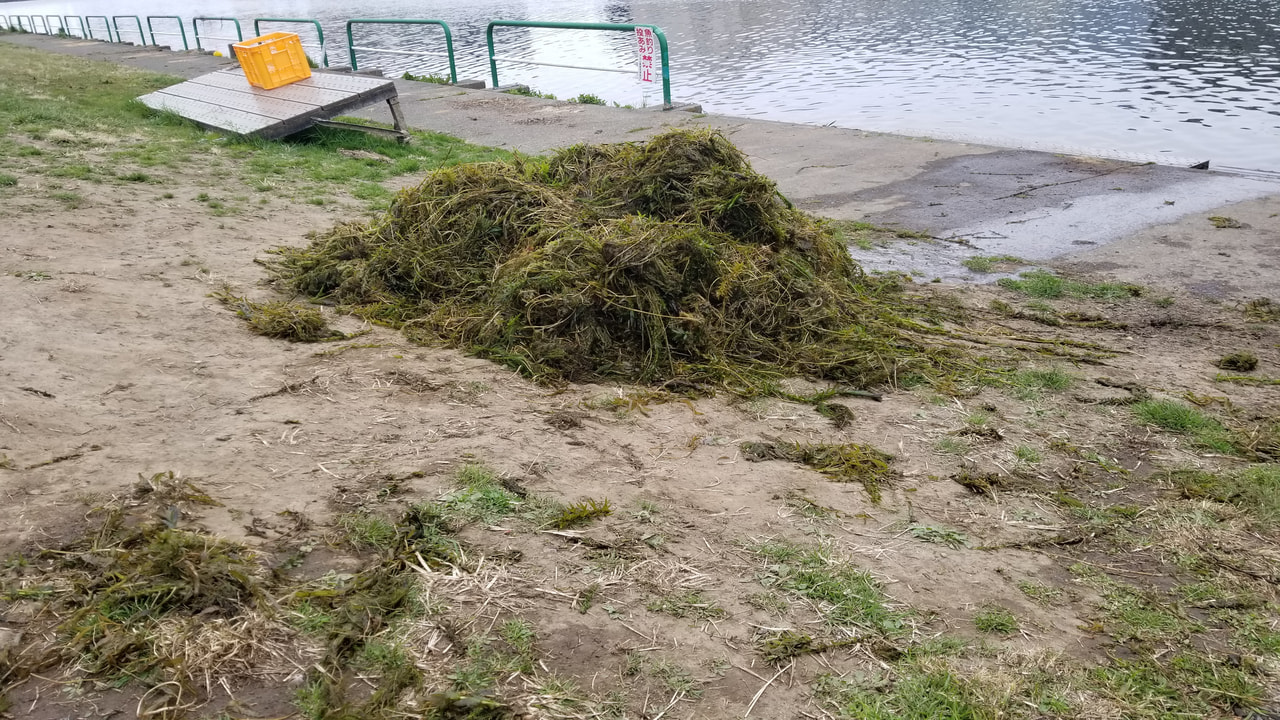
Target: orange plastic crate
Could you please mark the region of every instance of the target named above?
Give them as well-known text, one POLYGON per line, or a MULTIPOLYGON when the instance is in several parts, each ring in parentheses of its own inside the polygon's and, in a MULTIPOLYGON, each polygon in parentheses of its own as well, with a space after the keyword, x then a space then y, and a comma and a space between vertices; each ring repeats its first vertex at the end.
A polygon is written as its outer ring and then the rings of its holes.
POLYGON ((299 36, 295 33, 275 32, 233 44, 233 48, 249 83, 253 86, 269 90, 311 77, 311 70, 299 36))

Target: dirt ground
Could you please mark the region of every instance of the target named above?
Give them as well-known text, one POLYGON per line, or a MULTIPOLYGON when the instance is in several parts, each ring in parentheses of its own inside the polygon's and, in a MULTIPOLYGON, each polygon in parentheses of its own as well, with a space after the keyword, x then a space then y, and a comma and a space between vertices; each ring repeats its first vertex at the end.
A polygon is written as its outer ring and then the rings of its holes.
MULTIPOLYGON (((482 632, 518 616, 536 628, 538 659, 512 703, 530 717, 759 718, 833 717, 841 712, 815 689, 816 677, 892 676, 896 661, 859 642, 770 664, 758 652, 761 637, 788 628, 821 634, 829 607, 793 594, 771 604, 762 544, 774 539, 816 547, 869 573, 908 620, 912 642, 951 637, 983 649, 952 662, 971 669, 984 687, 1013 687, 1029 671, 1175 652, 1180 648, 1254 659, 1263 712, 1279 712, 1275 655, 1235 645, 1230 627, 1187 601, 1176 614, 1196 629, 1133 641, 1116 633, 1105 575, 1174 606, 1178 587, 1212 578, 1258 599, 1249 608, 1262 632, 1277 633, 1275 532, 1250 523, 1245 509, 1183 495, 1160 474, 1170 468, 1234 469, 1247 462, 1135 420, 1131 389, 1189 401, 1233 427, 1254 427, 1280 414, 1280 385, 1215 382, 1222 354, 1249 350, 1260 360, 1254 378, 1280 376, 1280 325, 1244 313, 1247 300, 1227 283, 1148 280, 1137 298, 1056 300, 1047 311, 1010 287, 922 284, 921 292, 950 294, 971 313, 970 325, 992 341, 1055 348, 1059 356, 1029 357, 1026 367, 1068 374, 1071 388, 985 387, 956 398, 925 388, 884 390, 883 399, 845 399, 855 421, 842 430, 807 406, 773 399, 708 398, 664 403, 626 386, 538 387, 503 367, 452 350, 409 344, 399 333, 328 313, 338 329, 368 334, 325 344, 297 344, 256 336, 210 293, 228 284, 255 298, 274 298, 255 259, 360 212, 356 203, 277 203, 222 216, 195 198, 227 181, 192 173, 169 177, 166 198, 149 185, 79 183, 76 209, 33 193, 9 192, 0 197, 4 227, 0 265, 0 491, 5 497, 0 556, 28 555, 73 544, 95 522, 93 510, 133 497, 139 480, 169 472, 193 482, 219 504, 184 511, 182 523, 277 558, 298 555, 297 578, 356 571, 370 558, 341 540, 340 518, 358 511, 396 518, 407 505, 448 495, 459 467, 481 463, 522 492, 566 502, 607 498, 614 513, 582 531, 560 533, 473 522, 458 533, 478 563, 467 572, 424 572, 425 581, 466 627, 482 632), (894 477, 876 504, 863 488, 786 461, 748 462, 739 444, 758 440, 869 445, 893 455, 894 477), (593 703, 547 711, 551 677, 570 682, 593 703), (1013 615, 1017 630, 993 634, 975 627, 974 617, 993 607, 1013 615), (657 600, 696 593, 717 612, 664 612, 657 600), (985 495, 954 481, 962 471, 1005 479, 985 495), (1240 559, 1197 571, 1184 563, 1189 554, 1240 559), (1172 526, 1197 513, 1213 515, 1212 532, 1172 526), (1051 603, 1026 588, 1053 588, 1051 603), (1192 552, 1176 543, 1218 543, 1192 552)), ((207 685, 185 711, 192 717, 285 717, 295 712, 295 695, 319 649, 301 643, 282 660, 207 685)), ((127 717, 144 707, 146 687, 72 684, 51 669, 10 688, 10 718, 127 717)), ((409 654, 434 678, 461 664, 461 643, 427 629, 407 641, 409 654)), ((1099 687, 1067 685, 1062 700, 1082 717, 1147 717, 1099 687)), ((36 601, 9 599, 0 612, 0 654, 16 646, 15 633, 52 633, 36 601)), ((1173 238, 1149 234, 1117 246, 1128 257, 1165 253, 1173 238)), ((1274 216, 1253 214, 1247 230, 1205 228, 1205 239, 1259 231, 1275 247, 1274 216)), ((1190 251, 1178 273, 1222 272, 1190 251)), ((1066 713, 1045 705, 1001 716, 1059 717, 1066 713)), ((18 171, 19 187, 38 187, 45 177, 18 171)))

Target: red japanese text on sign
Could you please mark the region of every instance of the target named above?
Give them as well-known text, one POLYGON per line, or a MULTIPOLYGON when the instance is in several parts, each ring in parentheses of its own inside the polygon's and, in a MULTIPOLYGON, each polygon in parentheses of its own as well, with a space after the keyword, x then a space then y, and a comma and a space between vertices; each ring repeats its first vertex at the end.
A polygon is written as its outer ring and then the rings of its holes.
POLYGON ((653 30, 646 27, 637 27, 635 30, 638 44, 639 58, 639 79, 643 82, 655 82, 654 61, 655 40, 653 30))

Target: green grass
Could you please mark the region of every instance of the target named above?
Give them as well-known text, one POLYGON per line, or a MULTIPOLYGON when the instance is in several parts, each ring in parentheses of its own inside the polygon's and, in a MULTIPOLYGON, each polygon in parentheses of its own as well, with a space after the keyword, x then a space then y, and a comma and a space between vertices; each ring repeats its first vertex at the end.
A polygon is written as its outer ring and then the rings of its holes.
POLYGON ((544 93, 531 88, 519 87, 503 91, 507 94, 552 100, 556 99, 555 95, 548 93, 544 93))
POLYGON ((1280 527, 1280 464, 1255 464, 1242 469, 1213 473, 1197 470, 1172 471, 1167 477, 1189 498, 1208 499, 1237 506, 1245 511, 1260 525, 1267 528, 1280 527))
POLYGON ((867 252, 877 246, 884 246, 895 239, 931 239, 931 235, 903 229, 893 229, 859 221, 835 220, 829 220, 828 224, 839 242, 847 246, 851 245, 867 252))
POLYGON ((1015 256, 1007 255, 997 255, 993 256, 975 256, 967 258, 961 262, 963 266, 973 272, 986 274, 994 271, 1000 266, 1010 264, 1025 264, 1023 260, 1015 256))
POLYGON ((462 523, 479 522, 485 524, 491 524, 505 517, 515 514, 521 506, 521 498, 504 487, 493 471, 483 465, 469 464, 461 467, 455 474, 455 481, 460 487, 440 500, 441 511, 455 521, 462 523))
POLYGON ((1029 369, 1016 372, 1009 379, 1009 384, 1016 396, 1022 399, 1033 399, 1045 392, 1051 393, 1064 391, 1074 384, 1075 378, 1068 373, 1057 368, 1029 369))
POLYGON ((1014 457, 1018 462, 1030 465, 1034 465, 1040 463, 1043 458, 1042 453, 1035 448, 1028 445, 1019 445, 1014 448, 1013 453, 1014 457))
POLYGON ((1048 585, 1028 580, 1022 580, 1017 583, 1017 587, 1029 598, 1041 605, 1052 606, 1060 604, 1065 599, 1065 592, 1048 585))
POLYGON ((452 84, 448 76, 431 73, 426 75, 416 75, 407 71, 401 77, 401 79, 412 81, 446 85, 452 84))
POLYGON ((607 105, 607 102, 598 96, 590 93, 583 93, 574 98, 570 98, 568 102, 577 104, 596 105, 602 106, 607 105))
POLYGON ((367 513, 361 512, 340 515, 337 519, 338 526, 343 532, 347 541, 355 547, 365 549, 390 550, 398 539, 398 532, 394 524, 385 518, 367 513))
POLYGON ((1091 283, 1067 279, 1044 270, 1035 270, 1019 274, 1019 278, 1005 278, 998 281, 1000 286, 1037 298, 1056 299, 1067 297, 1087 298, 1109 300, 1123 299, 1140 295, 1143 289, 1132 284, 1110 283, 1091 283))
POLYGON ((51 176, 94 181, 118 172, 120 179, 131 182, 155 182, 154 175, 141 169, 154 167, 187 168, 190 163, 210 158, 230 162, 232 178, 250 187, 270 186, 274 192, 292 196, 301 182, 319 183, 339 191, 358 182, 374 183, 426 169, 508 157, 503 151, 471 145, 443 134, 413 132, 413 143, 403 144, 354 131, 318 127, 282 141, 242 140, 206 132, 172 114, 153 112, 136 101, 137 96, 180 82, 181 79, 108 64, 7 45, 0 47, 0 126, 6 126, 11 142, 0 143, 0 158, 20 159, 40 153, 44 159, 31 169, 51 176), (85 157, 87 151, 105 149, 112 160, 100 167, 85 157), (53 146, 46 149, 33 146, 44 141, 53 146))
POLYGON ((5 173, 0 173, 0 187, 10 187, 18 185, 19 179, 13 175, 5 173))
POLYGON ((869 573, 847 562, 834 559, 826 548, 770 540, 751 548, 767 565, 757 579, 766 588, 790 593, 813 602, 827 623, 837 626, 859 626, 887 635, 897 635, 907 626, 908 614, 890 607, 888 599, 880 585, 869 573))
POLYGON ((815 694, 835 710, 839 717, 855 720, 995 720, 1003 715, 995 708, 984 702, 972 686, 949 670, 909 666, 890 684, 878 683, 870 685, 829 676, 820 678, 815 694))
POLYGON ((989 606, 983 608, 973 616, 973 622, 976 629, 982 633, 1002 635, 1010 635, 1018 630, 1017 618, 1009 610, 996 606, 989 606))
POLYGON ((952 529, 918 525, 910 528, 912 536, 920 540, 931 543, 944 545, 953 549, 960 549, 967 546, 968 538, 962 533, 952 529))
POLYGON ((678 618, 691 618, 696 620, 721 619, 728 616, 728 612, 706 597, 700 591, 690 591, 668 594, 650 600, 646 605, 647 610, 672 616, 678 618))
POLYGON ((1142 424, 1156 427, 1172 433, 1189 436, 1196 445, 1223 454, 1239 454, 1240 450, 1233 434, 1217 420, 1189 404, 1170 399, 1152 399, 1136 403, 1133 407, 1136 419, 1142 424))

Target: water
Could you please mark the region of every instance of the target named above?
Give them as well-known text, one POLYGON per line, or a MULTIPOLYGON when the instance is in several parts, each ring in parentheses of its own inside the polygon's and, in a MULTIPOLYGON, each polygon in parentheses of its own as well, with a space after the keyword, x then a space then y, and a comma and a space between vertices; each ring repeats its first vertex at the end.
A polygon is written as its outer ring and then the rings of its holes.
MULTIPOLYGON (((708 112, 1044 149, 1082 152, 1179 164, 1210 159, 1214 165, 1280 172, 1280 0, 638 0, 631 2, 480 0, 464 4, 439 1, 367 0, 358 12, 364 17, 426 17, 445 20, 453 29, 460 76, 489 79, 483 29, 493 19, 652 23, 664 29, 670 41, 672 86, 675 99, 700 102, 708 112)), ((545 62, 634 68, 635 40, 622 33, 590 33, 498 28, 497 54, 545 62)), ((520 82, 565 99, 586 91, 623 105, 661 103, 660 87, 639 83, 634 76, 502 63, 498 64, 502 83, 520 82)), ((201 14, 238 16, 250 35, 254 16, 317 18, 324 24, 331 62, 347 62, 343 21, 353 16, 349 5, 331 0, 205 1, 201 14)), ((180 14, 189 18, 189 6, 160 0, 121 0, 115 3, 29 2, 0 4, 4 13, 180 14)), ((367 26, 357 29, 357 44, 434 51, 444 47, 438 30, 406 30, 367 26)), ((360 54, 361 65, 443 74, 443 60, 360 54)))

